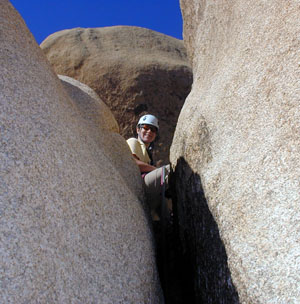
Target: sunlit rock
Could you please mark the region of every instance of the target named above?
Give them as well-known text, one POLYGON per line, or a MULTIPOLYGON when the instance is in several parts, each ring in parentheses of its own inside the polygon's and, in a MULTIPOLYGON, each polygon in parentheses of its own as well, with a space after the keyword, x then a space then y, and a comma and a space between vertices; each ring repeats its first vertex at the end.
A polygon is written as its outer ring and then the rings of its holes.
POLYGON ((42 42, 41 47, 57 74, 66 75, 76 79, 92 88, 110 108, 119 124, 121 134, 126 138, 132 137, 135 131, 136 124, 140 116, 148 112, 157 116, 160 121, 161 130, 154 154, 154 159, 161 162, 168 163, 169 151, 178 116, 184 101, 190 90, 192 79, 191 69, 187 59, 186 52, 182 41, 148 29, 129 26, 113 26, 115 27, 93 28, 84 29, 78 28, 57 32, 49 36, 42 42))
MULTIPOLYGON (((156 271, 151 233, 143 206, 141 180, 125 141, 116 131, 116 125, 101 118, 103 106, 93 107, 97 104, 85 97, 93 109, 99 110, 99 117, 89 117, 90 109, 77 103, 78 94, 84 96, 85 89, 74 94, 59 80, 18 14, 7 0, 2 0, 0 4, 0 102, 1 106, 0 117, 0 236, 1 282, 0 303, 161 303, 162 299, 156 271), (135 182, 135 190, 128 185, 135 182)), ((108 118, 113 116, 105 110, 108 118)))
MULTIPOLYGON (((193 205, 188 199, 188 186, 196 193, 201 193, 201 184, 209 209, 217 224, 222 242, 226 250, 231 277, 238 292, 241 303, 296 303, 300 300, 299 244, 300 220, 300 170, 298 164, 300 160, 300 104, 299 77, 300 22, 298 1, 217 1, 181 0, 184 23, 184 39, 189 56, 193 64, 194 79, 193 88, 180 115, 171 150, 172 165, 177 166, 177 175, 187 178, 177 195, 185 193, 186 205, 181 208, 193 205), (197 182, 189 186, 192 180, 197 182)), ((208 243, 206 238, 193 240, 200 256, 208 243)), ((201 221, 195 220, 197 230, 208 229, 201 221)), ((200 220, 201 209, 192 212, 197 213, 200 220)), ((200 268, 196 278, 203 275, 200 268)), ((206 293, 208 301, 213 297, 206 293)))

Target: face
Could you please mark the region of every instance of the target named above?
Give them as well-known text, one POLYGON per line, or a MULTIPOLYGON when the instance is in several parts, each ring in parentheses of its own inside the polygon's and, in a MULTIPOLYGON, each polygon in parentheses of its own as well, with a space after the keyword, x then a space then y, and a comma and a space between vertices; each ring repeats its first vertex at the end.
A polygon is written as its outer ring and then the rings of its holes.
POLYGON ((137 131, 139 138, 147 145, 148 143, 148 145, 155 140, 157 133, 158 132, 152 131, 156 129, 155 127, 148 125, 142 125, 139 129, 137 126, 137 131))

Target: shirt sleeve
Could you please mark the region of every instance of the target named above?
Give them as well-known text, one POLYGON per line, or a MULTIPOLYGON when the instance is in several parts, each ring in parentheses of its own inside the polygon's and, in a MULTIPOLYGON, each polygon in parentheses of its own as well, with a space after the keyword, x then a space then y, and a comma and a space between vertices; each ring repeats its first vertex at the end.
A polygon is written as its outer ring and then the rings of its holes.
POLYGON ((143 159, 143 155, 141 147, 137 139, 135 138, 131 138, 127 140, 127 143, 131 151, 131 153, 136 155, 140 160, 143 159))

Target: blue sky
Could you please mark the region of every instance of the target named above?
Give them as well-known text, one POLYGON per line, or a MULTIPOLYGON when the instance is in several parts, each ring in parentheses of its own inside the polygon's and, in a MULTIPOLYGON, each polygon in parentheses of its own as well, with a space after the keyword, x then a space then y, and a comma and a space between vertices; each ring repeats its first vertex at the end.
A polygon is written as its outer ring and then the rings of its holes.
POLYGON ((148 28, 177 38, 182 40, 182 21, 179 0, 82 0, 10 0, 13 5, 21 15, 32 33, 39 44, 49 35, 60 30, 78 27, 100 27, 118 25, 133 25, 148 28))

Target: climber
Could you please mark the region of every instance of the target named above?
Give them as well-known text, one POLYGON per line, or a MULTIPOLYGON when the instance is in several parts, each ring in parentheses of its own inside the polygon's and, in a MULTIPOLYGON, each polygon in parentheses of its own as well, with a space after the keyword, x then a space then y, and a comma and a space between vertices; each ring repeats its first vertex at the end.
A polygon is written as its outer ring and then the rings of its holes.
POLYGON ((170 169, 170 165, 163 166, 159 168, 155 167, 152 156, 153 144, 157 136, 159 129, 158 119, 154 116, 150 114, 146 114, 140 118, 136 127, 137 138, 129 138, 127 141, 134 159, 140 170, 144 183, 146 198, 151 210, 151 215, 154 220, 158 220, 159 218, 157 210, 163 199, 164 193, 161 193, 168 187, 167 182, 170 169))

